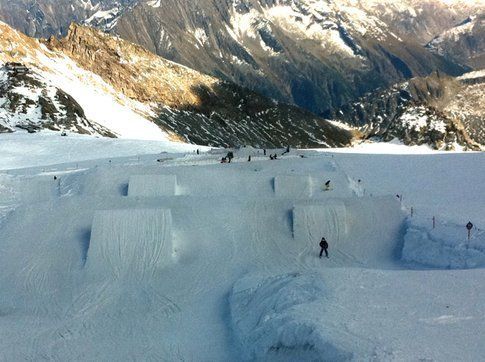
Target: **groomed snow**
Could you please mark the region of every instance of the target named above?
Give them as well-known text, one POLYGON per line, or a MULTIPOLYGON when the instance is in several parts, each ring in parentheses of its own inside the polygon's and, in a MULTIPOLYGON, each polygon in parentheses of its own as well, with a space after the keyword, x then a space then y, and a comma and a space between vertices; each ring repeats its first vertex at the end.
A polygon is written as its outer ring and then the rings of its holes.
MULTIPOLYGON (((0 186, 0 346, 4 360, 201 360, 205 361, 270 360, 356 360, 403 361, 430 360, 477 361, 485 354, 484 287, 485 270, 480 263, 464 265, 475 269, 443 270, 449 266, 430 264, 438 259, 429 243, 441 240, 463 244, 464 225, 470 220, 483 231, 485 195, 485 165, 483 153, 378 154, 323 152, 293 150, 283 156, 281 150, 268 150, 281 156, 272 162, 258 150, 246 147, 236 151, 232 164, 218 163, 225 150, 187 154, 164 153, 167 144, 39 134, 29 135, 2 135, 0 186), (144 183, 157 197, 128 197, 130 176, 156 175, 162 184, 176 176, 178 192, 159 196, 154 179, 144 183), (406 260, 406 234, 423 226, 430 236, 415 255, 426 256, 426 260, 406 260), (328 238, 330 259, 318 259, 320 236, 328 238), (284 182, 288 194, 275 193, 276 179, 284 182), (437 217, 436 231, 430 231, 430 216, 437 217), (333 187, 324 192, 322 183, 329 178, 333 187), (309 193, 305 180, 312 180, 309 193)), ((469 249, 478 249, 484 235, 474 231, 469 249)))

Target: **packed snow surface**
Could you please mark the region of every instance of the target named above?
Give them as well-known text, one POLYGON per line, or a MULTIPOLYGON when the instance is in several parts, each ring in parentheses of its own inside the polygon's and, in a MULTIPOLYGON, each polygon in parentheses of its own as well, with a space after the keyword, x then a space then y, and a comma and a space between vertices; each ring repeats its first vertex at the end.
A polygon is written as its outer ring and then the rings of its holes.
POLYGON ((404 238, 403 257, 404 260, 432 267, 456 269, 485 267, 485 230, 481 230, 476 227, 472 227, 470 231, 470 237, 468 240, 468 231, 463 224, 458 224, 443 222, 441 221, 437 223, 435 217, 434 228, 431 216, 422 220, 410 220, 407 231, 404 238))
POLYGON ((5 135, 0 140, 0 346, 1 360, 186 360, 209 361, 265 360, 295 361, 346 360, 408 361, 427 360, 477 361, 485 356, 485 311, 484 265, 477 253, 483 252, 483 231, 485 220, 484 153, 370 154, 361 149, 339 152, 267 150, 278 153, 278 160, 269 160, 260 149, 244 148, 234 150, 235 158, 230 164, 218 163, 227 150, 195 151, 193 147, 167 143, 40 135, 5 135), (329 243, 329 258, 320 259, 318 242, 324 235, 329 243), (475 225, 468 243, 465 226, 470 220, 475 225), (432 230, 431 217, 436 217, 436 227, 432 230))

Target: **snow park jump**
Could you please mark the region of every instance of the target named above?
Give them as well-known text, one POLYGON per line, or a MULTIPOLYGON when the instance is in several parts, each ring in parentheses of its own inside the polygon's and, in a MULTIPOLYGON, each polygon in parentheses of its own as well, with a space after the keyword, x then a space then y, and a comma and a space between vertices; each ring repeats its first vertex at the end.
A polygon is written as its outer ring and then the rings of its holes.
POLYGON ((152 277, 164 267, 170 264, 173 252, 171 239, 172 229, 172 218, 170 210, 162 209, 125 209, 123 210, 109 210, 97 211, 94 215, 89 251, 86 266, 88 271, 93 274, 112 275, 115 279, 124 278, 146 279, 152 277))
POLYGON ((119 157, 71 163, 12 170, 0 174, 0 360, 123 360, 252 361, 399 361, 430 360, 476 361, 484 355, 485 305, 484 235, 482 226, 485 186, 476 182, 473 201, 455 188, 461 182, 472 184, 478 175, 450 174, 449 159, 455 169, 469 168, 483 161, 481 154, 436 156, 354 155, 293 150, 273 161, 254 149, 235 150, 231 164, 220 164, 220 151, 170 155, 160 163, 161 154, 119 157), (435 227, 424 208, 430 205, 448 214, 447 220, 437 212, 435 227), (321 237, 328 241, 329 258, 319 258, 321 237), (437 194, 432 186, 423 190, 421 176, 447 191, 437 194), (474 224, 469 241, 465 225, 470 219, 474 224), (404 194, 403 205, 394 195, 404 194), (413 217, 406 209, 413 205, 413 217), (422 170, 414 172, 417 162, 422 170))
POLYGON ((177 179, 175 175, 134 175, 129 178, 128 196, 133 197, 149 197, 172 196, 176 195, 177 191, 177 179))

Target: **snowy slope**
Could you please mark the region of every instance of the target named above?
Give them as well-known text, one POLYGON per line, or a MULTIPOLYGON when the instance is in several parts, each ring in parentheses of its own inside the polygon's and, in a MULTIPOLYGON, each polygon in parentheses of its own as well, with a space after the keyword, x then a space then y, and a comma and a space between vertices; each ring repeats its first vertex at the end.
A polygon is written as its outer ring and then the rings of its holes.
POLYGON ((150 108, 123 95, 97 75, 80 67, 77 63, 60 53, 50 51, 38 41, 27 37, 15 31, 3 23, 0 23, 0 43, 5 47, 6 51, 0 54, 0 62, 16 61, 23 63, 33 71, 40 76, 41 80, 49 86, 60 89, 74 98, 84 111, 85 115, 88 120, 106 128, 118 136, 126 138, 162 140, 168 141, 169 135, 148 119, 152 114, 150 108))
MULTIPOLYGON (((233 164, 219 164, 225 149, 199 154, 153 153, 149 145, 119 140, 104 140, 66 137, 66 145, 33 161, 16 154, 18 163, 33 167, 0 172, 0 272, 1 350, 5 359, 116 360, 205 360, 216 361, 262 359, 295 360, 479 360, 483 354, 485 294, 482 287, 485 269, 461 270, 435 270, 403 260, 403 248, 412 206, 414 216, 423 220, 432 215, 460 226, 472 219, 478 229, 484 229, 484 159, 483 153, 391 155, 358 154, 292 150, 283 155, 277 150, 279 160, 270 161, 261 150, 246 148, 236 150, 233 164), (330 259, 318 259, 318 242, 323 232, 330 243, 330 259), (56 152, 69 144, 74 156, 62 158, 56 152), (120 158, 92 159, 111 156, 119 143, 120 158), (145 184, 143 196, 129 191, 145 184), (79 155, 88 143, 92 155, 79 155), (332 187, 326 192, 322 184, 330 178, 332 187), (166 192, 159 188, 154 179, 165 185, 166 192)), ((25 146, 32 141, 19 135, 9 135, 10 141, 25 146)), ((433 258, 425 249, 420 253, 433 258)))

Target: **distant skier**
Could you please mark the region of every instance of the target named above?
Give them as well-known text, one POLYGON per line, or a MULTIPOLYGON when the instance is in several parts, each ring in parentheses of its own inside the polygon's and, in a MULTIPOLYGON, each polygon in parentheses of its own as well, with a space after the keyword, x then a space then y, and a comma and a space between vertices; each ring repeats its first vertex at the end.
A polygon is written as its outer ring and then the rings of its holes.
POLYGON ((331 190, 330 189, 330 182, 332 181, 328 180, 324 185, 325 187, 325 191, 331 190))
POLYGON ((234 155, 232 151, 229 151, 226 156, 226 157, 228 161, 228 163, 231 163, 231 161, 234 157, 234 155))
POLYGON ((320 254, 319 257, 322 258, 322 255, 324 251, 326 256, 328 258, 329 258, 328 253, 328 244, 325 238, 323 236, 319 244, 321 248, 320 254))
POLYGON ((197 149, 196 152, 197 155, 201 154, 200 153, 199 149, 197 149))
POLYGON ((248 162, 251 162, 251 155, 249 155, 248 158, 248 162))
POLYGON ((263 153, 266 157, 267 151, 266 153, 266 149, 263 149, 263 153))

